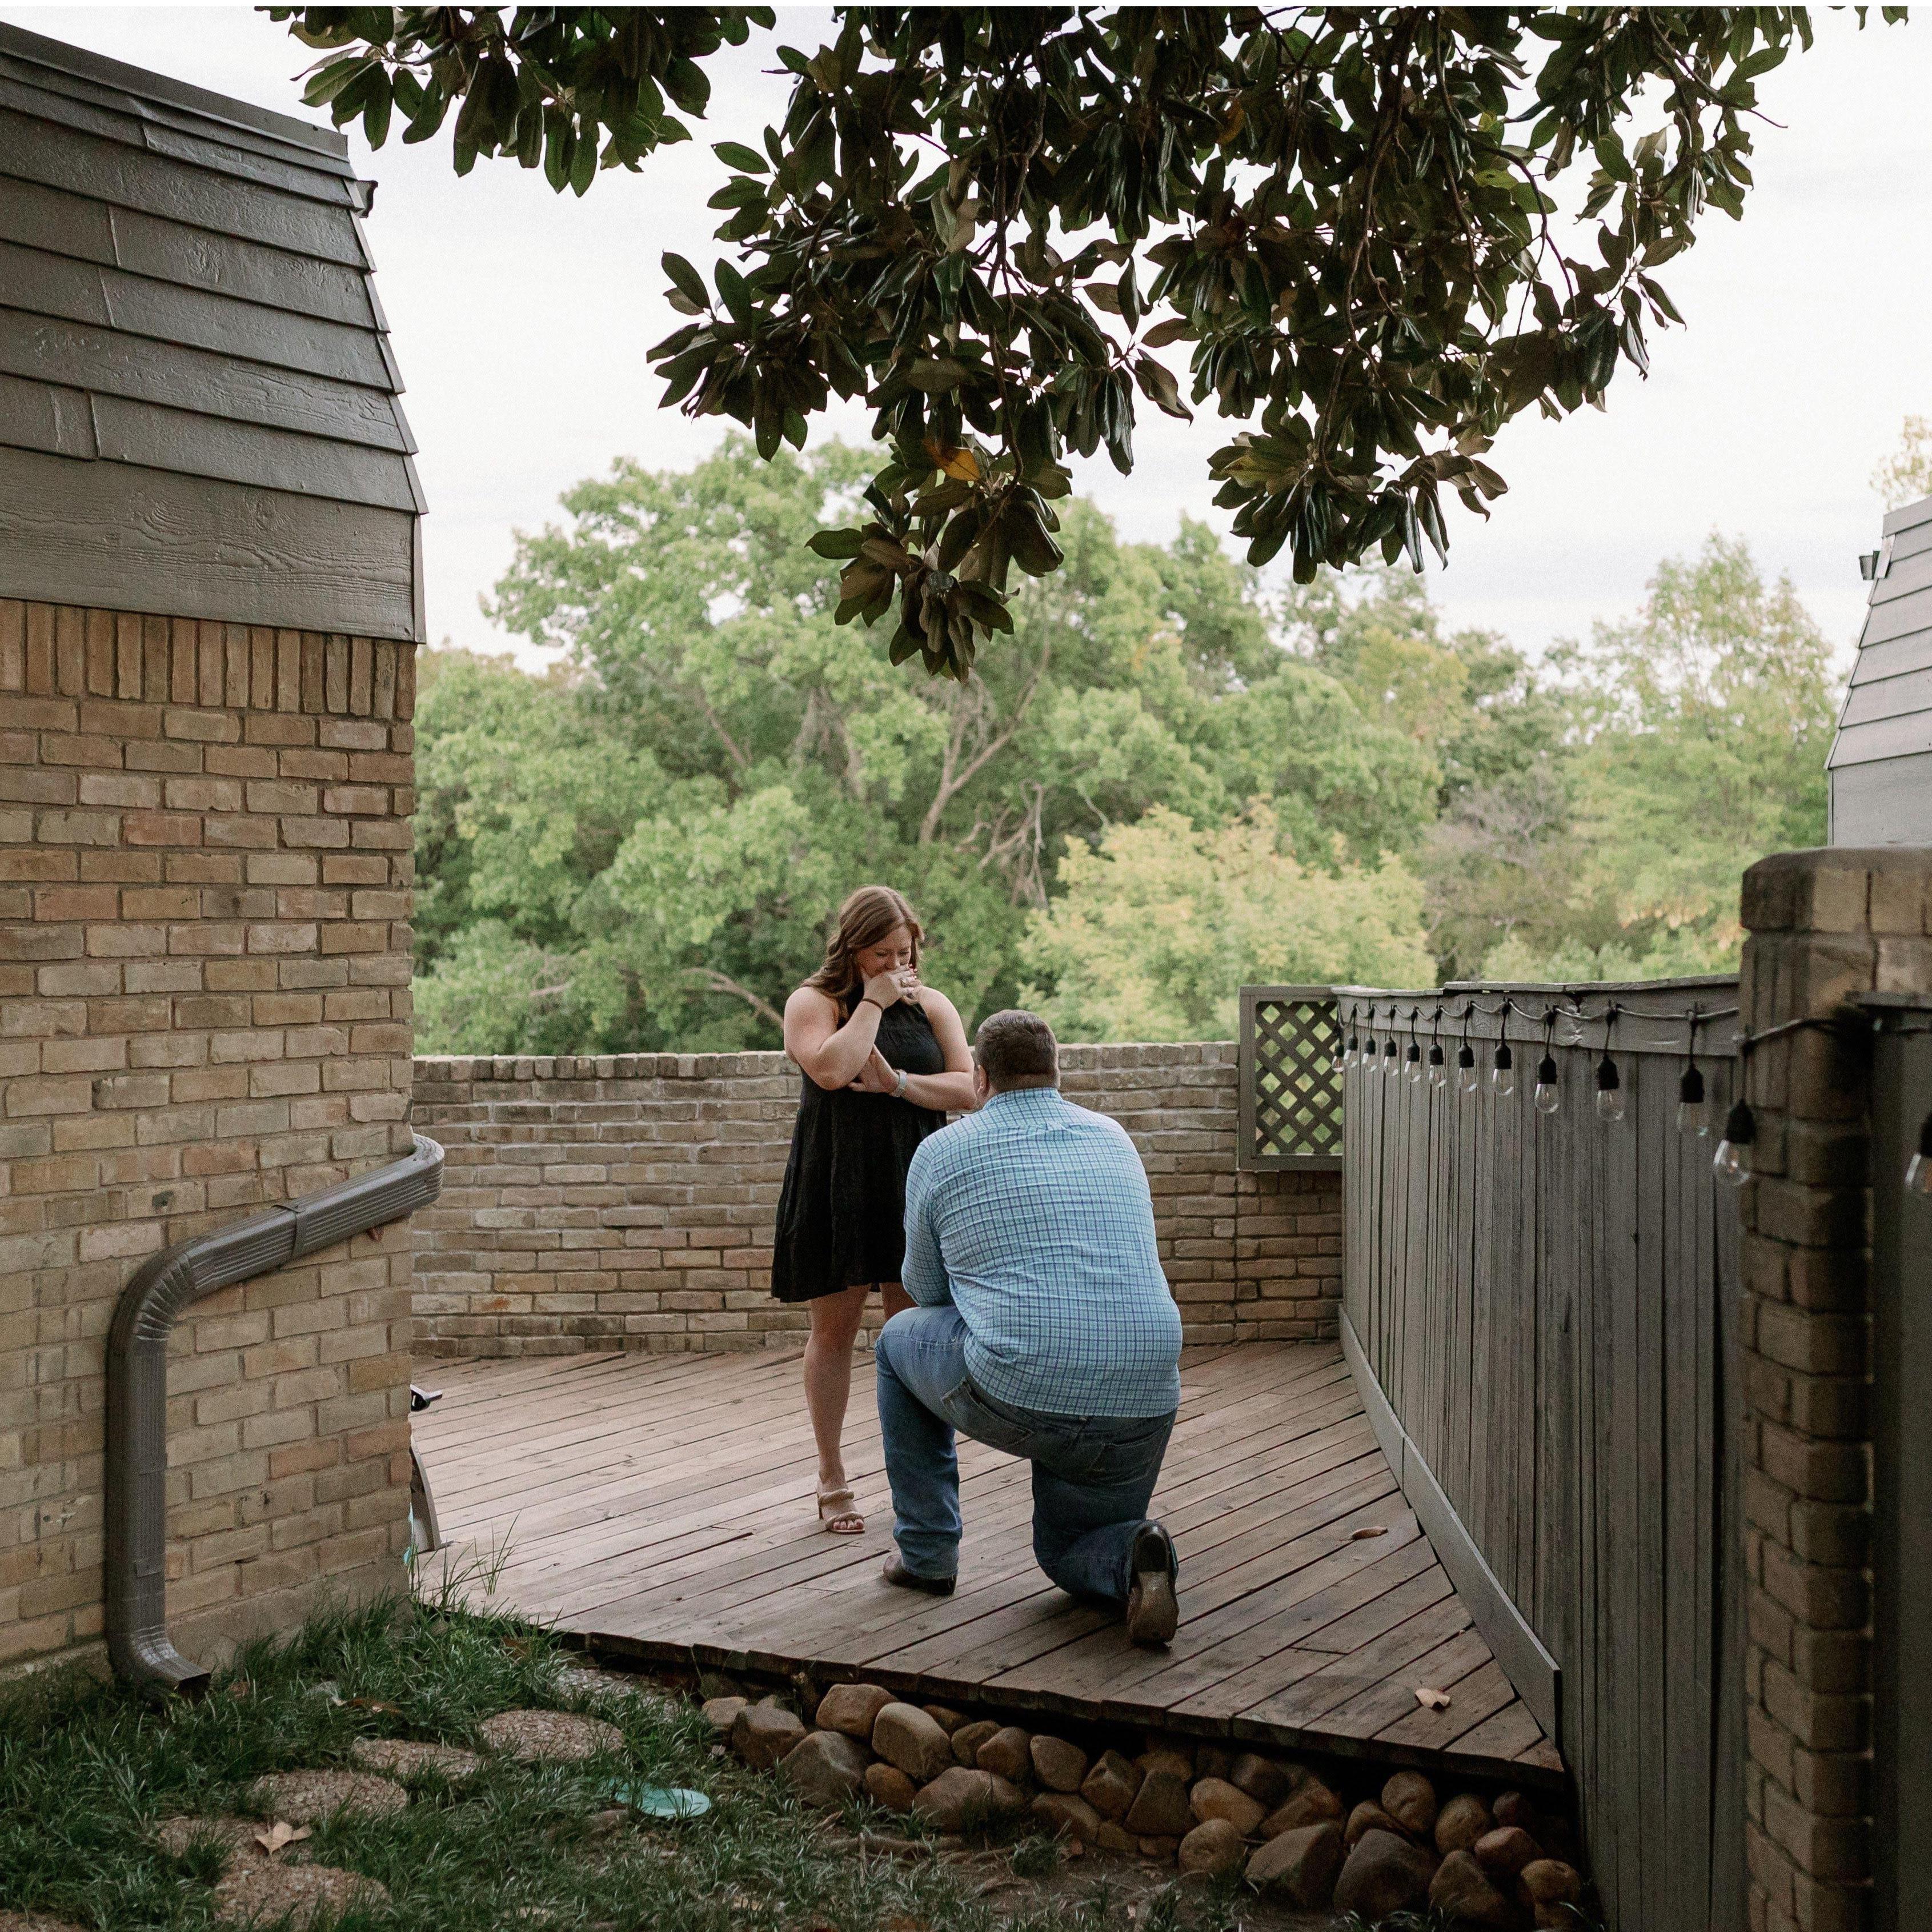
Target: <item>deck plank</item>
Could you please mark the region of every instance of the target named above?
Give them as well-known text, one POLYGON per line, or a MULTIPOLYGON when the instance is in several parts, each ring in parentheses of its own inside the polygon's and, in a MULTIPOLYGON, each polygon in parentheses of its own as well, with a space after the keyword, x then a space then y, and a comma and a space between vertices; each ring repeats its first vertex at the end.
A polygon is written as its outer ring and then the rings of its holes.
POLYGON ((945 1600, 883 1589, 877 1576, 890 1528, 868 1362, 855 1372, 848 1462, 868 1520, 862 1536, 836 1539, 819 1532, 812 1504, 813 1462, 794 1351, 708 1355, 610 1355, 436 1366, 445 1400, 416 1419, 417 1439, 437 1496, 452 1569, 494 1552, 493 1602, 644 1657, 744 1667, 870 1675, 898 1690, 1067 1714, 1558 1783, 1562 1762, 1484 1646, 1394 1480, 1334 1344, 1253 1344, 1190 1353, 1183 1363, 1183 1402, 1155 1502, 1181 1552, 1182 1626, 1166 1652, 1134 1651, 1114 1620, 1053 1588, 1033 1564, 1027 1466, 963 1442, 962 1588, 945 1600), (1450 1692, 1446 1711, 1418 1708, 1418 1683, 1450 1692))

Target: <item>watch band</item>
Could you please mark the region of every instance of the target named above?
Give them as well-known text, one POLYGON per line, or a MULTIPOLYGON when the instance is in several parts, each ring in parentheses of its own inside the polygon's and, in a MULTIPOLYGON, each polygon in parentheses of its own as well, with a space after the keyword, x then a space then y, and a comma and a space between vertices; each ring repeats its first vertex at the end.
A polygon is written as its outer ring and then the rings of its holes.
POLYGON ((902 1099, 905 1098, 909 1076, 905 1070, 901 1069, 897 1070, 897 1077, 894 1092, 895 1096, 902 1099))

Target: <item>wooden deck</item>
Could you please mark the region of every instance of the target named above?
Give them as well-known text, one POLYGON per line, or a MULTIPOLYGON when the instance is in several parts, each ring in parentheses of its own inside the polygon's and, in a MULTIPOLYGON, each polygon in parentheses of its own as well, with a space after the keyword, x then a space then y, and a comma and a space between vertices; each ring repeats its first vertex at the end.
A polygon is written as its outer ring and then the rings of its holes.
POLYGON ((869 1520, 863 1537, 836 1539, 817 1530, 811 1500, 813 1468, 794 1351, 717 1356, 607 1354, 438 1366, 446 1399, 416 1423, 453 1558, 503 1552, 494 1600, 641 1659, 763 1671, 858 1674, 925 1697, 1282 1744, 1541 1783, 1562 1778, 1561 1760, 1490 1654, 1399 1491, 1334 1344, 1258 1344, 1192 1353, 1183 1362, 1184 1400, 1155 1504, 1180 1549, 1182 1624, 1168 1652, 1135 1651, 1116 1624, 1053 1588, 1032 1562, 1027 1466, 963 1440, 962 1586, 946 1600, 890 1589, 878 1579, 890 1526, 868 1359, 856 1373, 848 1462, 869 1520), (1418 1686, 1448 1693, 1446 1709, 1420 1708, 1418 1686))

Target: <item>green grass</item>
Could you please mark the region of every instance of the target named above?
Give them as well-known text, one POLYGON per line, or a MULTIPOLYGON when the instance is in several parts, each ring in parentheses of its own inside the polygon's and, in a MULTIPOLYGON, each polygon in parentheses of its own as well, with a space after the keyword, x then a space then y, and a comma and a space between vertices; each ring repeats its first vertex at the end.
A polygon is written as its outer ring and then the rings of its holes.
MULTIPOLYGON (((0 1906, 60 1915, 102 1931, 208 1926, 218 1860, 202 1845, 175 1859, 154 1845, 153 1827, 168 1815, 244 1811, 251 1780, 274 1770, 343 1766, 358 1736, 409 1736, 468 1744, 483 1718, 517 1706, 594 1709, 623 1730, 622 1753, 580 1764, 532 1767, 497 1759, 464 1786, 419 1780, 408 1810, 384 1820, 343 1820, 318 1827, 304 1850, 312 1859, 364 1872, 388 1888, 391 1906, 344 1915, 342 1932, 497 1932, 610 1928, 624 1932, 1130 1932, 1122 1898, 1106 1882, 1044 1900, 976 1896, 985 1871, 930 1858, 864 1858, 830 1838, 864 1823, 898 1835, 905 1826, 861 1807, 832 1824, 795 1804, 783 1782, 713 1754, 712 1732, 689 1700, 573 1696, 557 1681, 565 1653, 552 1637, 509 1619, 392 1600, 313 1620, 288 1641, 247 1650, 200 1702, 160 1701, 74 1672, 0 1694, 0 1906), (591 1822, 611 1802, 603 1787, 618 1774, 705 1791, 715 1808, 703 1820, 597 1832, 591 1822)), ((1211 1931, 1230 1923, 1229 1899, 1206 1893, 1183 1906, 1172 1888, 1132 1932, 1211 1931)), ((1022 1844, 1019 1876, 1038 1876, 1058 1863, 1047 1847, 1022 1844)))

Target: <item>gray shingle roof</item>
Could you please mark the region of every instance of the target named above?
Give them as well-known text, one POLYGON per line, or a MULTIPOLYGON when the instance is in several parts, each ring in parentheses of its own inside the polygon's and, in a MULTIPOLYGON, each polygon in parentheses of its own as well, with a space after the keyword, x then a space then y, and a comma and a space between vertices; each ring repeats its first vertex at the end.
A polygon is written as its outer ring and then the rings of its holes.
POLYGON ((0 24, 0 596, 418 640, 423 636, 418 518, 424 506, 362 222, 374 190, 353 176, 342 136, 0 24))
POLYGON ((1932 497, 1888 513, 1858 651, 1830 757, 1834 843, 1842 844, 1932 842, 1932 497))

